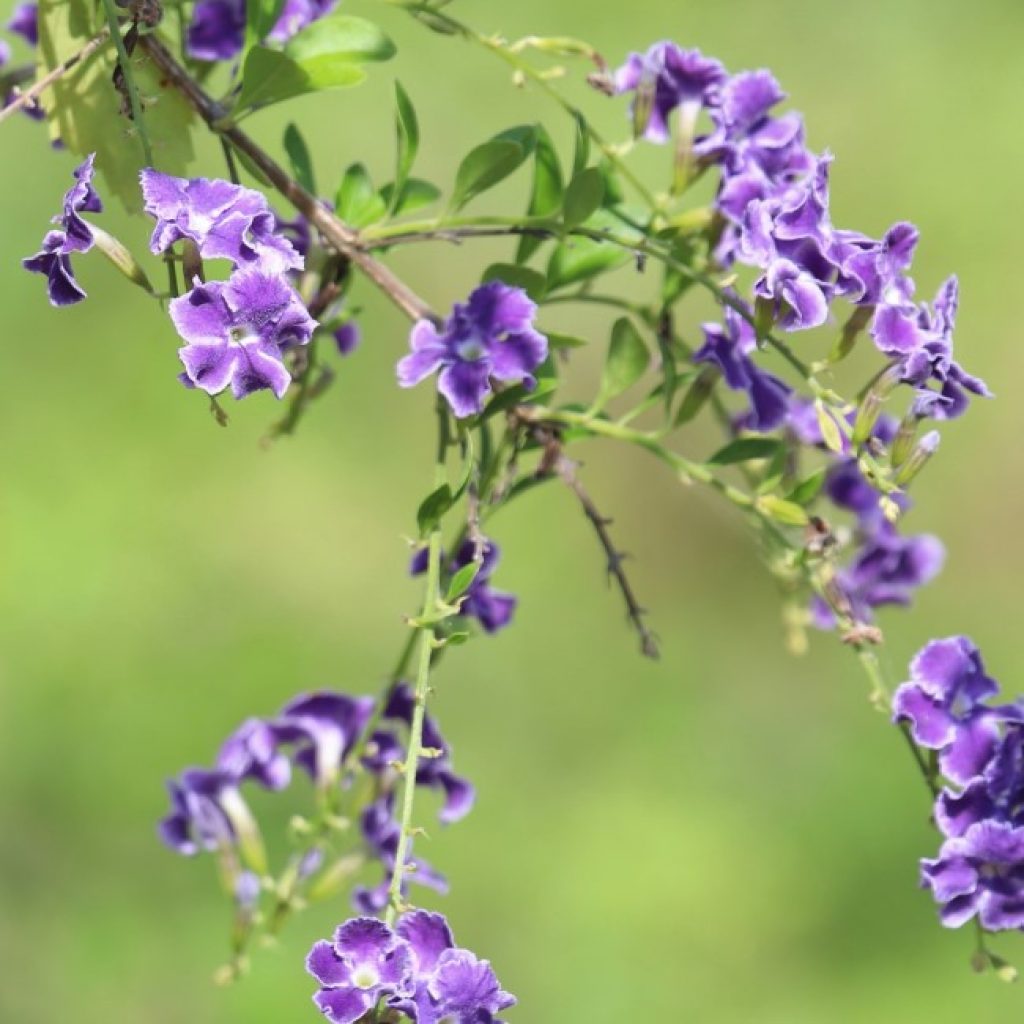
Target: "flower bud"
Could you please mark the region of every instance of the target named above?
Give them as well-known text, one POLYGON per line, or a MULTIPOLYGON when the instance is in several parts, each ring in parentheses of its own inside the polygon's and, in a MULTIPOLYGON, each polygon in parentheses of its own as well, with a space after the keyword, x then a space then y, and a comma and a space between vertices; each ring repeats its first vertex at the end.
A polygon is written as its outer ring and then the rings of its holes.
POLYGON ((901 467, 895 477, 895 483, 899 486, 903 486, 909 483, 921 470, 938 448, 941 440, 938 431, 932 430, 922 437, 907 460, 901 467))
POLYGON ((899 468, 907 459, 911 453, 921 419, 912 409, 904 417, 899 426, 891 447, 890 457, 892 468, 899 468))
POLYGON ((856 446, 865 442, 871 435, 880 415, 885 401, 900 381, 902 371, 899 366, 892 366, 879 377, 865 395, 858 409, 852 433, 852 443, 856 446))
POLYGON ((634 138, 639 139, 644 135, 653 112, 654 105, 656 81, 650 76, 645 76, 639 85, 636 91, 632 114, 632 124, 634 138))

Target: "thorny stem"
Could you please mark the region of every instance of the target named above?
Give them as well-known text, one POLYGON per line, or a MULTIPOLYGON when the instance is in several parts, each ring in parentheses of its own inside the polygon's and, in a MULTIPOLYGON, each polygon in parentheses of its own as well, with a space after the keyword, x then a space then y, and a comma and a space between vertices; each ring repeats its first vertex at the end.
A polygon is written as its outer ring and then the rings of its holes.
POLYGON ((204 91, 161 43, 153 35, 141 37, 140 42, 171 85, 181 93, 211 130, 229 143, 233 148, 246 157, 283 197, 318 230, 331 245, 388 296, 405 315, 413 320, 434 318, 429 306, 387 267, 365 251, 357 232, 342 221, 299 184, 250 137, 230 121, 225 110, 204 91))
POLYGON ((615 547, 608 529, 611 521, 602 515, 578 477, 576 465, 560 452, 557 458, 555 470, 560 478, 575 495, 585 515, 592 525, 606 555, 608 573, 615 580, 624 600, 629 618, 640 639, 641 653, 652 659, 659 659, 657 639, 644 620, 645 611, 640 605, 623 566, 625 555, 615 547))
MULTIPOLYGON (((389 888, 389 902, 385 915, 385 922, 392 925, 403 904, 402 891, 412 836, 412 824, 417 772, 422 749, 422 739, 432 655, 436 644, 436 636, 432 623, 440 602, 441 526, 438 522, 430 532, 428 539, 428 562, 421 620, 417 627, 420 645, 414 692, 414 705, 409 734, 408 748, 403 770, 403 787, 399 834, 393 873, 389 888)), ((440 488, 446 481, 446 461, 448 442, 448 412, 443 399, 438 400, 438 446, 435 469, 435 486, 440 488)))
POLYGON ((110 28, 103 28, 97 35, 76 52, 37 81, 29 88, 22 92, 9 104, 0 110, 0 123, 19 110, 30 104, 47 89, 77 65, 87 59, 109 41, 110 28))

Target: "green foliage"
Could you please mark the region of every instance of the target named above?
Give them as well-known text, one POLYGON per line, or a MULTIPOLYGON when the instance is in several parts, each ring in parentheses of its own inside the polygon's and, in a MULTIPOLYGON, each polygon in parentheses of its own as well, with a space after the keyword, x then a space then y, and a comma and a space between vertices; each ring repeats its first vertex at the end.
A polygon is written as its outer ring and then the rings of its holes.
POLYGON ((285 0, 246 0, 246 22, 244 46, 245 53, 254 45, 266 38, 278 20, 285 5, 285 0))
POLYGON ((386 203, 382 195, 375 190, 369 173, 363 164, 355 163, 350 166, 344 174, 337 193, 335 204, 339 216, 347 223, 356 228, 363 227, 382 219, 386 212, 386 203))
POLYGON ((327 89, 359 85, 366 77, 361 67, 342 55, 322 55, 298 61, 285 53, 255 45, 245 58, 242 88, 237 101, 236 113, 253 110, 299 96, 327 89))
POLYGON ((600 407, 609 399, 627 390, 641 378, 650 364, 650 352, 630 318, 622 317, 615 321, 603 370, 596 407, 600 407))
POLYGON ((586 168, 573 178, 565 192, 563 207, 563 221, 566 228, 570 229, 584 223, 601 207, 605 194, 604 178, 599 168, 586 168))
POLYGON ((234 111, 239 114, 309 93, 360 84, 366 77, 361 65, 366 62, 387 60, 395 54, 394 44, 376 25, 364 19, 343 15, 333 15, 313 23, 289 41, 282 51, 259 45, 253 46, 245 56, 241 87, 234 111))
POLYGON ((775 439, 758 437, 747 437, 733 440, 715 452, 707 462, 713 465, 725 465, 754 460, 772 458, 780 450, 781 442, 775 439))
POLYGON ((395 181, 389 196, 388 207, 393 214, 402 205, 405 189, 419 146, 419 130, 417 118, 411 101, 401 84, 396 79, 395 86, 397 151, 395 181))
POLYGON ((475 197, 498 184, 518 169, 533 151, 536 139, 536 131, 531 127, 526 126, 507 130, 471 150, 460 164, 456 174, 450 205, 452 212, 459 210, 475 197))
POLYGON ((482 276, 482 282, 497 280, 502 281, 506 284, 522 288, 534 302, 541 302, 546 291, 546 277, 541 273, 532 269, 514 264, 496 263, 487 267, 482 276))
POLYGON ((474 561, 462 566, 451 578, 445 598, 446 603, 451 604, 464 595, 473 583, 480 569, 480 564, 474 561))
POLYGON ((430 182, 416 178, 409 178, 405 183, 402 194, 394 206, 392 200, 395 193, 394 183, 388 183, 381 188, 380 193, 387 209, 394 215, 398 215, 420 209, 437 201, 441 195, 440 190, 430 182))
MULTIPOLYGON (((536 131, 534 153, 534 169, 531 196, 527 213, 529 217, 536 218, 554 216, 561 207, 564 188, 562 172, 557 152, 546 129, 538 125, 536 131)), ((532 255, 541 244, 541 238, 525 235, 519 241, 516 257, 516 262, 523 263, 532 255)))
POLYGON ((316 187, 311 156, 307 145, 299 129, 294 123, 290 123, 285 130, 283 142, 292 172, 297 181, 311 194, 316 195, 316 187))
MULTIPOLYGON (((116 196, 130 212, 140 212, 142 203, 137 177, 145 162, 136 127, 120 112, 121 99, 110 82, 117 62, 113 45, 108 45, 58 80, 42 97, 53 139, 60 139, 71 153, 80 156, 96 152, 96 165, 105 180, 105 195, 116 196)), ((132 71, 142 97, 145 129, 163 172, 183 175, 194 156, 191 133, 194 118, 190 107, 175 90, 169 89, 143 52, 137 50, 132 60, 132 71)), ((41 0, 39 7, 39 41, 37 59, 40 75, 53 69, 77 51, 100 30, 102 20, 88 0, 41 0)))

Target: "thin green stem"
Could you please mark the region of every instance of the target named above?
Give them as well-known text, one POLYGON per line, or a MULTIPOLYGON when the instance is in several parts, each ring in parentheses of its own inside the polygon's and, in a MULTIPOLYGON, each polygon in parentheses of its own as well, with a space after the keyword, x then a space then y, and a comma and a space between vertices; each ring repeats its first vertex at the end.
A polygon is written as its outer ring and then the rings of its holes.
POLYGON ((142 103, 130 64, 130 59, 121 32, 118 12, 114 0, 101 0, 104 10, 110 33, 115 45, 126 91, 128 95, 133 125, 137 131, 146 166, 153 167, 154 163, 151 145, 144 124, 142 103))
POLYGON ((655 215, 661 210, 662 204, 658 199, 622 158, 614 146, 593 128, 580 109, 567 100, 551 83, 548 76, 524 59, 520 54, 509 47, 504 39, 485 35, 429 4, 411 0, 384 0, 392 5, 401 7, 412 14, 426 14, 437 23, 442 23, 454 34, 485 49, 510 66, 521 80, 529 80, 556 104, 583 126, 589 137, 607 159, 633 188, 655 215))
MULTIPOLYGON (((385 916, 386 922, 392 925, 403 904, 403 885, 411 845, 417 771, 422 751, 423 728, 428 696, 431 660, 437 642, 432 622, 440 601, 440 581, 442 532, 439 522, 430 532, 428 539, 428 561, 422 615, 417 628, 419 633, 419 651, 414 692, 414 705, 409 733, 408 748, 403 770, 403 787, 398 842, 393 873, 389 888, 389 902, 385 916)), ((435 469, 435 486, 440 487, 447 481, 446 460, 448 441, 448 412, 440 402, 438 408, 438 448, 435 469)))

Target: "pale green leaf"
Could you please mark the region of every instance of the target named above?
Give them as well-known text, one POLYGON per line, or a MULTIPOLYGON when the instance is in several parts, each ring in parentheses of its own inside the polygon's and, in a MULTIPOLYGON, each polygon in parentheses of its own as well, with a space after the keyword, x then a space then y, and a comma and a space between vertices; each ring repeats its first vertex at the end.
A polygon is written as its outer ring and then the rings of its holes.
MULTIPOLYGON (((137 177, 145 162, 136 127, 120 111, 121 99, 111 83, 117 55, 110 44, 55 82, 41 97, 49 119, 51 138, 59 138, 71 153, 80 156, 96 152, 96 166, 104 181, 99 190, 104 197, 116 196, 130 212, 139 212, 143 205, 137 177)), ((191 133, 194 116, 190 106, 177 91, 169 87, 141 49, 137 49, 130 64, 144 105, 144 124, 160 170, 173 175, 184 175, 194 156, 191 133)), ((82 47, 102 27, 102 17, 88 0, 41 0, 38 13, 39 39, 37 58, 40 75, 51 71, 82 47)))

